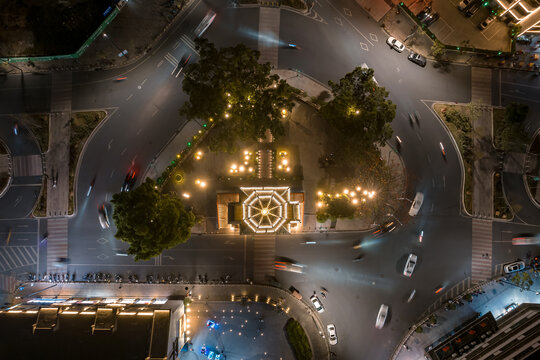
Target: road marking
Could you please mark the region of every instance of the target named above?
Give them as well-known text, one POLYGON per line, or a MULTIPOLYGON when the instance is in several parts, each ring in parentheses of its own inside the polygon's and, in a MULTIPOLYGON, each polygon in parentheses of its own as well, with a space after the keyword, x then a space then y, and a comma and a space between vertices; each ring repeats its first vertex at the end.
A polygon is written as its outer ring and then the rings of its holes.
POLYGON ((430 164, 431 164, 431 159, 429 155, 430 154, 426 154, 427 159, 430 164))
POLYGON ((443 187, 444 189, 446 185, 445 176, 446 175, 443 175, 443 187))
POLYGON ((21 202, 22 198, 22 196, 18 196, 15 201, 14 206, 15 207, 21 202))
POLYGON ((431 208, 431 212, 435 211, 434 210, 434 203, 432 203, 431 208))
POLYGON ((17 225, 17 227, 28 227, 28 225, 27 224, 23 224, 21 225, 17 225))
POLYGON ((352 16, 352 12, 347 8, 343 8, 343 10, 344 14, 348 16, 352 16))
POLYGON ((184 35, 181 36, 181 40, 195 53, 198 55, 200 55, 199 54, 196 49, 195 43, 184 34, 184 35))
POLYGON ((435 188, 435 181, 433 177, 432 180, 432 187, 435 188))
MULTIPOLYGON (((374 44, 357 28, 347 19, 345 19, 353 29, 355 29, 361 36, 365 38, 367 42, 374 46, 374 44)), ((333 4, 328 0, 327 1, 327 2, 335 11, 339 13, 339 12, 333 4)))
POLYGON ((179 46, 180 42, 181 41, 177 41, 175 45, 173 47, 174 50, 179 46))
POLYGON ((112 178, 115 171, 114 168, 111 173, 110 178, 112 178))
POLYGON ((376 42, 378 42, 378 38, 376 34, 371 33, 369 34, 371 39, 372 40, 376 42))
POLYGON ((127 148, 124 148, 122 152, 121 151, 121 155, 124 155, 125 151, 126 153, 127 148))
POLYGON ((415 133, 419 140, 422 142, 422 139, 419 133, 417 132, 415 133))
POLYGON ((144 79, 140 85, 141 86, 143 86, 147 80, 148 79, 144 79))
POLYGON ((163 64, 163 60, 161 60, 157 65, 157 67, 159 67, 163 64))
POLYGON ((136 134, 137 135, 139 135, 142 130, 142 128, 139 128, 139 129, 136 134))
POLYGON ((159 111, 159 109, 156 109, 154 113, 153 113, 151 117, 154 117, 159 111))
POLYGON ((129 101, 133 95, 134 94, 130 94, 126 100, 127 101, 129 101))
POLYGON ((335 21, 338 25, 342 26, 343 24, 340 18, 339 17, 335 17, 335 21))
POLYGON ((168 53, 163 57, 172 65, 177 67, 178 61, 174 56, 169 53, 168 53))
POLYGON ((360 45, 363 50, 368 51, 369 51, 369 49, 368 45, 362 42, 360 42, 360 45))
POLYGON ((113 142, 113 140, 112 138, 108 144, 108 150, 110 150, 113 142))

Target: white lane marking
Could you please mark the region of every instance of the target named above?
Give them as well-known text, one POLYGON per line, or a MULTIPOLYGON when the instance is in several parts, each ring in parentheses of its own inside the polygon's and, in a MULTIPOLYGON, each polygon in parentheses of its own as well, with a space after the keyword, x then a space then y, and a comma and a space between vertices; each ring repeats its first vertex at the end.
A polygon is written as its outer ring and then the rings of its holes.
POLYGON ((172 65, 177 67, 178 61, 174 56, 169 53, 168 53, 163 57, 172 65))
POLYGON ((154 117, 159 111, 159 109, 156 109, 154 113, 153 113, 151 117, 154 117))
POLYGON ((435 211, 434 210, 434 203, 432 203, 431 208, 431 212, 435 211))
POLYGON ((343 25, 342 21, 339 17, 335 17, 335 21, 338 25, 342 26, 343 25))
POLYGON ((147 80, 148 79, 144 79, 140 85, 141 86, 143 86, 147 80))
POLYGON ((139 135, 142 130, 142 128, 141 128, 137 131, 136 135, 139 135))
POLYGON ((126 100, 127 101, 129 101, 133 95, 134 94, 130 94, 126 100))
POLYGON ((192 51, 198 55, 200 55, 199 54, 196 49, 195 43, 185 35, 183 35, 182 34, 181 39, 192 51))
POLYGON ((110 150, 113 142, 113 140, 112 138, 108 144, 108 150, 110 150))
POLYGON ((115 171, 114 169, 113 169, 110 175, 110 178, 112 178, 115 171))
POLYGON ((27 224, 23 224, 21 225, 17 225, 17 227, 28 227, 28 225, 27 224))
POLYGON ((122 152, 121 151, 121 155, 124 155, 125 151, 126 153, 127 148, 124 148, 122 152))
POLYGON ((433 177, 432 180, 432 187, 435 188, 435 181, 433 177))
POLYGON ((419 133, 417 132, 415 133, 419 140, 422 141, 422 139, 419 133))
POLYGON ((346 8, 343 9, 344 14, 348 16, 352 16, 352 13, 350 9, 346 8))
MULTIPOLYGON (((374 45, 360 30, 353 25, 349 19, 345 18, 345 21, 347 21, 351 27, 357 31, 361 36, 365 38, 367 42, 374 46, 374 45)), ((335 11, 339 13, 339 12, 335 6, 328 0, 327 1, 327 2, 335 11)))
POLYGON ((157 67, 159 67, 163 64, 163 60, 162 60, 158 63, 157 67))
POLYGON ((429 154, 426 154, 428 162, 431 164, 431 160, 429 154))
POLYGON ((174 50, 179 46, 180 42, 179 40, 177 43, 176 41, 176 43, 173 47, 174 50))
POLYGON ((445 175, 443 175, 443 188, 445 188, 446 183, 445 179, 445 175))

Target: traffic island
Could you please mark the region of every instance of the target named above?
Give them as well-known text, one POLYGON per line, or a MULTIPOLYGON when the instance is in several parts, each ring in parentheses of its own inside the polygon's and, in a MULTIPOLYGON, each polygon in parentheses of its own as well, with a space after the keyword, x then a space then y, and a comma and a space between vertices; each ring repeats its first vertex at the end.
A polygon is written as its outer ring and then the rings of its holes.
POLYGON ((10 178, 11 176, 10 172, 11 172, 10 156, 8 152, 8 149, 1 140, 0 142, 0 197, 4 192, 4 190, 8 187, 10 178))
POLYGON ((296 360, 312 360, 312 353, 308 338, 305 333, 301 325, 294 319, 290 318, 287 322, 285 326, 285 331, 287 339, 293 351, 296 360))

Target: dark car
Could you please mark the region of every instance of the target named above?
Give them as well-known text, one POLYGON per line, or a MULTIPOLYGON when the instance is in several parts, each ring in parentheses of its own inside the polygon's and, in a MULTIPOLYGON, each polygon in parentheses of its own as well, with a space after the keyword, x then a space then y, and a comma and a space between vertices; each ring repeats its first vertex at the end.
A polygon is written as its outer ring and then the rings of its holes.
POLYGON ((427 62, 425 57, 424 57, 421 55, 414 52, 412 52, 408 55, 408 59, 414 63, 422 67, 425 67, 427 62))
POLYGON ((396 228, 394 221, 388 221, 378 226, 372 234, 376 237, 380 236, 386 233, 391 232, 396 228))
POLYGON ((431 13, 427 15, 422 22, 426 27, 428 27, 434 23, 435 21, 439 19, 440 15, 437 13, 431 13))
POLYGON ((421 12, 417 14, 417 19, 421 22, 422 22, 429 16, 432 11, 432 8, 428 6, 429 7, 424 8, 421 12))
POLYGON ((127 174, 125 178, 124 182, 121 188, 122 192, 126 191, 126 192, 131 190, 134 186, 136 182, 137 178, 136 179, 137 172, 135 168, 131 168, 127 174))
POLYGON ((466 9, 465 14, 466 17, 472 17, 480 8, 481 4, 480 2, 476 2, 466 9))
POLYGON ((188 64, 191 56, 191 55, 192 54, 186 55, 187 54, 183 55, 176 68, 173 70, 172 75, 173 75, 176 73, 175 77, 178 77, 180 74, 188 64))

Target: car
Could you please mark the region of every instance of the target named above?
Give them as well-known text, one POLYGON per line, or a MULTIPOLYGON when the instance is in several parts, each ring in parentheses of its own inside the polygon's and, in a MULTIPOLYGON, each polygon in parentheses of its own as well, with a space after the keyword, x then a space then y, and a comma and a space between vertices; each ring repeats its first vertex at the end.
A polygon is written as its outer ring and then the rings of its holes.
POLYGON ((102 229, 106 229, 110 227, 111 222, 110 221, 110 209, 109 204, 105 202, 98 207, 98 218, 102 229))
POLYGON ((191 55, 191 54, 188 55, 184 54, 178 64, 175 68, 171 74, 172 75, 174 75, 176 71, 175 79, 176 78, 177 78, 189 62, 191 55))
POLYGON ((416 216, 418 213, 423 203, 424 197, 423 193, 421 192, 417 192, 413 202, 410 208, 409 213, 410 216, 416 216))
POLYGON ((396 228, 394 221, 387 221, 380 225, 378 226, 372 234, 374 237, 378 237, 386 233, 391 232, 396 228))
POLYGON ((305 265, 301 264, 294 263, 286 261, 277 261, 276 259, 274 266, 275 269, 278 270, 293 272, 299 273, 303 273, 304 271, 305 265))
POLYGON ((509 274, 523 270, 525 268, 525 264, 524 261, 519 260, 514 262, 506 264, 503 268, 505 273, 509 274))
POLYGON ((382 304, 380 307, 379 311, 377 316, 376 323, 375 327, 378 329, 382 329, 384 326, 387 318, 388 312, 388 305, 382 304))
POLYGON ((324 312, 324 308, 322 304, 316 295, 312 295, 310 298, 310 300, 317 311, 317 312, 321 313, 324 312))
POLYGON ((466 9, 465 14, 466 17, 472 17, 480 8, 481 4, 480 2, 476 2, 474 3, 466 9))
POLYGON ((218 326, 218 325, 215 321, 211 320, 207 320, 206 325, 208 328, 213 329, 217 328, 218 326))
POLYGON ((201 22, 194 31, 195 37, 199 37, 203 35, 203 34, 213 22, 216 16, 215 12, 211 10, 209 10, 201 22))
POLYGON ((126 176, 123 184, 121 188, 121 192, 127 192, 131 190, 134 186, 136 182, 137 178, 136 179, 137 173, 136 169, 133 166, 128 172, 126 176))
POLYGON ((215 353, 214 351, 210 351, 207 357, 210 360, 215 360, 215 353))
POLYGON ((411 52, 408 56, 408 60, 422 67, 425 67, 427 63, 427 62, 426 58, 419 54, 414 52, 411 52))
POLYGON ((415 254, 411 253, 408 257, 403 273, 403 275, 408 276, 406 277, 411 277, 414 271, 417 261, 417 257, 415 254))
POLYGON ((436 20, 438 20, 440 16, 438 13, 436 13, 430 14, 432 13, 428 14, 427 15, 422 22, 426 27, 428 27, 433 24, 436 20))
POLYGON ((532 234, 521 234, 518 236, 516 236, 512 238, 512 245, 531 245, 540 244, 540 236, 532 234))
POLYGON ((495 16, 491 15, 490 15, 483 21, 478 25, 478 28, 481 30, 485 30, 496 18, 495 16))
POLYGON ((462 11, 466 9, 474 0, 462 0, 457 6, 458 10, 462 11))
POLYGON ((436 294, 437 294, 443 291, 445 287, 444 285, 439 285, 435 287, 434 292, 436 294))
POLYGON ((416 16, 419 21, 422 22, 431 14, 432 10, 433 9, 429 6, 426 6, 421 12, 416 15, 418 16, 416 16))
POLYGON ((387 42, 388 45, 395 50, 400 53, 405 49, 405 46, 398 40, 393 37, 389 37, 386 42, 387 42))
POLYGON ((513 310, 517 307, 517 304, 515 303, 511 303, 511 304, 505 307, 504 314, 506 314, 513 310))
POLYGON ((329 339, 330 346, 331 345, 336 345, 338 341, 337 342, 337 338, 335 326, 334 324, 330 324, 326 326, 328 327, 327 328, 329 339))

